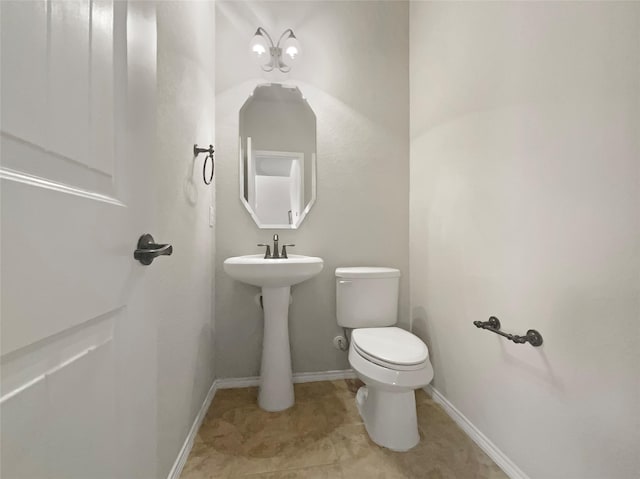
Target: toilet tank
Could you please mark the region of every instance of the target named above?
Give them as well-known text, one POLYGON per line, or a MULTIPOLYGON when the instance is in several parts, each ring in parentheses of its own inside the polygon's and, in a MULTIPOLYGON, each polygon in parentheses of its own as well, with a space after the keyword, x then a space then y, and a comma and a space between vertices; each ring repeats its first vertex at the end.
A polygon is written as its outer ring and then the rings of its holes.
POLYGON ((394 325, 397 321, 397 315, 399 288, 400 273, 399 269, 376 267, 344 267, 336 269, 336 302, 337 324, 343 327, 350 328, 381 327, 394 325))

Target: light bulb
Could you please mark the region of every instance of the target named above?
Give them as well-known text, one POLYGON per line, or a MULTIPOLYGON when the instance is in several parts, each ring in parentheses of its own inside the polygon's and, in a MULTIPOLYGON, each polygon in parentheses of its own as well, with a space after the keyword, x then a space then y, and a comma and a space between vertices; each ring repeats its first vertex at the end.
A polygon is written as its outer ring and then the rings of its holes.
POLYGON ((289 35, 282 45, 283 59, 286 64, 290 65, 297 61, 300 56, 301 52, 300 44, 299 42, 293 33, 289 33, 289 35))
POLYGON ((293 46, 290 46, 286 48, 285 53, 286 54, 292 59, 295 59, 296 55, 299 53, 297 47, 293 46))
POLYGON ((252 51, 259 57, 266 53, 266 48, 261 44, 257 43, 252 46, 252 51))
POLYGON ((269 63, 271 59, 270 50, 270 46, 268 41, 259 29, 258 29, 255 34, 251 41, 250 46, 250 51, 252 52, 252 56, 258 65, 265 65, 269 63))

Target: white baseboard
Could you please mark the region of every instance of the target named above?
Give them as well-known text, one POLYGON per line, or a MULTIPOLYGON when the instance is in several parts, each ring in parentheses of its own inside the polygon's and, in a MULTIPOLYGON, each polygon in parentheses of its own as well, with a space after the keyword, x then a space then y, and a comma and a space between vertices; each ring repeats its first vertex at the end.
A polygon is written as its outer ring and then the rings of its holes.
POLYGON ((214 380, 196 417, 189 431, 181 449, 168 476, 168 479, 179 479, 185 464, 190 453, 196 436, 218 388, 217 380, 214 380))
MULTIPOLYGON (((193 443, 206 414, 213 400, 217 390, 222 389, 250 387, 259 385, 259 377, 248 377, 246 378, 224 378, 214 380, 197 415, 169 474, 167 479, 179 479, 185 464, 193 446, 193 443)), ((300 383, 346 379, 355 379, 356 375, 354 371, 350 369, 348 370, 341 370, 321 372, 297 373, 293 374, 293 383, 300 383)))
MULTIPOLYGON (((347 370, 340 370, 316 372, 298 373, 293 373, 293 383, 301 383, 323 381, 328 381, 344 379, 354 379, 357 377, 355 373, 352 369, 347 370)), ((217 388, 222 389, 252 387, 259 385, 259 376, 254 377, 238 378, 222 378, 217 380, 217 388)))
POLYGON ((454 421, 503 471, 504 473, 512 479, 529 479, 529 477, 494 444, 465 416, 445 397, 436 389, 431 385, 427 385, 424 389, 427 394, 431 396, 434 401, 442 406, 445 411, 454 421))
POLYGON ((356 379, 357 377, 355 372, 352 368, 347 370, 338 370, 319 372, 295 373, 293 376, 294 383, 301 383, 323 381, 330 381, 348 379, 356 379))
POLYGON ((216 380, 218 389, 230 389, 250 387, 254 387, 259 385, 259 377, 255 376, 256 377, 232 378, 221 378, 216 380))

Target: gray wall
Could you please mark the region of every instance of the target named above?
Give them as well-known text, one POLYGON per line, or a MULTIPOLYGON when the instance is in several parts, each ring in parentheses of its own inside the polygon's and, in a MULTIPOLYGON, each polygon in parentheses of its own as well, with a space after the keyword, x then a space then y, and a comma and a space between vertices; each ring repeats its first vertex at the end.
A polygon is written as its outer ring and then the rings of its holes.
POLYGON ((640 4, 608 2, 508 3, 415 3, 411 4, 411 293, 414 330, 428 341, 435 370, 434 385, 444 396, 531 478, 637 478, 639 471, 639 366, 640 180, 640 4), (538 329, 545 339, 541 348, 514 344, 471 325, 473 320, 486 320, 491 314, 500 317, 504 331, 523 334, 530 328, 538 329))
POLYGON ((221 265, 226 257, 260 252, 255 243, 268 241, 274 232, 279 232, 282 242, 298 244, 293 252, 323 257, 326 269, 314 279, 293 287, 294 302, 290 308, 291 345, 294 372, 324 371, 349 368, 346 353, 333 349, 332 339, 340 330, 336 324, 334 271, 337 266, 376 265, 396 267, 402 270, 400 315, 403 326, 408 327, 408 8, 407 2, 320 2, 216 2, 216 126, 217 130, 216 253, 216 372, 219 377, 243 377, 259 375, 263 316, 252 300, 259 289, 232 281, 225 274, 221 265), (238 111, 258 83, 284 81, 298 85, 317 116, 318 158, 318 187, 317 202, 298 230, 259 230, 240 202, 238 172, 238 111), (272 36, 278 36, 287 28, 293 28, 302 46, 303 56, 289 75, 264 73, 250 60, 248 44, 258 25, 266 28, 272 36))
POLYGON ((158 242, 172 242, 175 251, 170 258, 159 258, 165 271, 159 291, 171 291, 170 295, 157 295, 153 302, 160 303, 162 314, 152 320, 158 327, 158 381, 157 386, 158 408, 158 476, 166 478, 214 379, 212 298, 213 278, 213 231, 209 225, 209 209, 213 199, 213 187, 204 186, 201 174, 203 154, 194 161, 192 151, 194 143, 204 144, 215 143, 214 86, 214 30, 215 10, 212 2, 163 1, 157 3, 157 147, 156 152, 157 168, 150 172, 156 189, 153 200, 161 213, 158 219, 158 229, 152 233, 158 242))

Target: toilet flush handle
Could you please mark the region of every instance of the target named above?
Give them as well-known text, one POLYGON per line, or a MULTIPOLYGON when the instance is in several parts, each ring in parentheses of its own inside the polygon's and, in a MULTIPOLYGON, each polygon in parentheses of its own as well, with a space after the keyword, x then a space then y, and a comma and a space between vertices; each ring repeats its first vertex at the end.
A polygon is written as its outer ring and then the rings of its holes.
POLYGON ((339 280, 339 284, 351 284, 352 282, 353 281, 345 280, 339 280))

